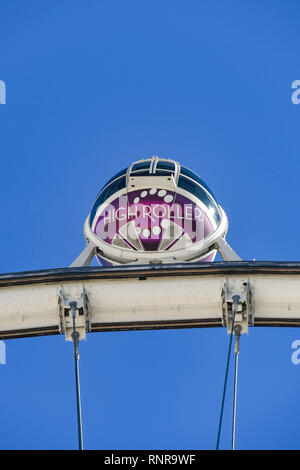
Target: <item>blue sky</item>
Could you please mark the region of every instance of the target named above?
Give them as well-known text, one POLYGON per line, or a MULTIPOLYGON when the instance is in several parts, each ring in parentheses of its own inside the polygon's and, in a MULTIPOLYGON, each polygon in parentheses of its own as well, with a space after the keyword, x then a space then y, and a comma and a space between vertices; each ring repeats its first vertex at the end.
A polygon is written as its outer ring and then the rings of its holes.
MULTIPOLYGON (((299 194, 299 141, 300 105, 291 104, 292 82, 300 78, 299 33, 300 4, 295 0, 187 1, 169 0, 152 1, 56 0, 46 1, 2 0, 0 7, 0 77, 7 85, 7 103, 0 106, 1 210, 1 273, 68 266, 84 246, 82 227, 99 189, 114 173, 137 159, 156 155, 175 159, 198 173, 209 185, 228 214, 230 224, 228 240, 244 260, 299 260, 298 234, 300 227, 298 214, 299 194)), ((215 446, 228 339, 224 329, 105 333, 89 334, 87 342, 80 344, 84 439, 86 449, 213 449, 215 446)), ((7 341, 7 365, 0 365, 0 449, 71 449, 77 446, 72 346, 62 336, 7 341)), ((300 367, 291 363, 291 342, 300 338, 298 329, 254 328, 241 341, 237 434, 237 449, 300 449, 297 423, 300 412, 300 367)), ((230 447, 231 401, 226 402, 221 448, 230 447)))

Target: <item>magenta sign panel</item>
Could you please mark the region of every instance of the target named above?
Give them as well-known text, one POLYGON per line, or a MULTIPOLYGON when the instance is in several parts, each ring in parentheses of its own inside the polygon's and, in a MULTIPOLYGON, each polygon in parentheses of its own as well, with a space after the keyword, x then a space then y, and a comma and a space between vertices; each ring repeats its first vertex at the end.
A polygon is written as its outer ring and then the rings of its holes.
MULTIPOLYGON (((150 188, 131 191, 113 199, 107 204, 103 204, 98 210, 93 222, 92 231, 99 238, 108 244, 117 247, 135 251, 162 252, 180 250, 189 247, 195 243, 204 239, 214 232, 215 228, 203 209, 200 202, 195 198, 191 199, 185 195, 177 188, 176 193, 168 189, 150 188)), ((212 261, 215 255, 213 251, 202 261, 212 261)), ((103 265, 103 261, 99 256, 99 259, 103 265)))

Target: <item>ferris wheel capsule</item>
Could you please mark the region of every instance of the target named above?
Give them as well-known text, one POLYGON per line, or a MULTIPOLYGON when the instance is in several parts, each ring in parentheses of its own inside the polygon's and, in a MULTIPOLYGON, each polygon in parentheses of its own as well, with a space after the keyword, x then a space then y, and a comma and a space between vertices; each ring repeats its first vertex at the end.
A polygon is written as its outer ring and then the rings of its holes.
POLYGON ((72 267, 89 265, 94 255, 102 265, 115 265, 133 263, 141 263, 208 262, 213 261, 218 250, 224 260, 241 260, 225 240, 228 227, 228 220, 224 210, 217 202, 212 192, 200 177, 174 160, 156 157, 138 161, 121 171, 109 180, 100 191, 84 225, 84 234, 87 244, 86 248, 72 264, 72 267))

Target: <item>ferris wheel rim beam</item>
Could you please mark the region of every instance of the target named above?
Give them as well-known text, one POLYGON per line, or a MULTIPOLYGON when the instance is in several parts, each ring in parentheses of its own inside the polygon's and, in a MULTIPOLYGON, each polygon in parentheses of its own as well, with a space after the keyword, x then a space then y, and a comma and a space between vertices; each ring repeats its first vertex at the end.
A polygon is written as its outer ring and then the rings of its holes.
POLYGON ((252 326, 259 327, 281 326, 300 327, 300 262, 240 261, 242 262, 190 263, 142 265, 131 265, 112 267, 61 268, 0 275, 0 339, 53 335, 65 333, 68 341, 68 317, 59 310, 66 312, 71 300, 78 300, 78 325, 81 329, 82 340, 86 332, 125 331, 167 329, 203 328, 230 326, 230 300, 236 290, 246 289, 244 293, 244 302, 253 297, 254 316, 250 307, 247 311, 245 332, 252 326))
MULTIPOLYGON (((88 333, 95 333, 135 331, 145 331, 185 329, 206 328, 224 328, 221 321, 219 319, 215 319, 215 321, 189 322, 185 324, 181 322, 175 323, 176 322, 155 323, 151 322, 137 323, 132 323, 108 326, 103 324, 93 325, 91 331, 88 333)), ((54 336, 61 336, 61 333, 58 327, 54 325, 55 326, 49 328, 24 330, 6 331, 0 333, 0 340, 23 339, 35 337, 54 336)), ((252 328, 263 327, 271 327, 300 328, 300 320, 296 321, 295 320, 279 321, 276 319, 271 320, 263 319, 255 322, 252 328)))
POLYGON ((53 268, 42 270, 16 272, 0 274, 0 288, 4 286, 22 285, 34 283, 54 282, 68 280, 107 279, 136 278, 142 276, 150 277, 175 276, 182 276, 204 275, 211 276, 215 275, 264 274, 300 274, 300 262, 288 261, 222 261, 218 262, 200 263, 184 262, 165 264, 130 264, 107 267, 99 266, 70 267, 64 268, 53 268))

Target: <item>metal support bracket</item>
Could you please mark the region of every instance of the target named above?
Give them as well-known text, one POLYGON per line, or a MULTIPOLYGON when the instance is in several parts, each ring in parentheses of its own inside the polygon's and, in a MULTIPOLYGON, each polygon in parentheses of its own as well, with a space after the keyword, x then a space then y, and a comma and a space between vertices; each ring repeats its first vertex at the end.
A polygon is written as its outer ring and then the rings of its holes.
POLYGON ((76 267, 89 266, 93 258, 96 253, 96 247, 92 242, 88 241, 86 246, 84 250, 81 253, 73 262, 70 266, 71 268, 76 267))
POLYGON ((61 289, 58 299, 58 310, 60 321, 60 333, 65 334, 66 341, 73 341, 73 313, 76 309, 76 331, 79 335, 78 337, 78 341, 86 339, 86 333, 91 331, 91 320, 89 302, 87 294, 84 288, 81 294, 78 298, 69 298, 61 289))
POLYGON ((243 282, 239 291, 238 289, 230 290, 227 283, 224 284, 224 288, 222 290, 222 314, 223 326, 227 326, 227 332, 231 334, 233 315, 233 307, 234 301, 233 297, 239 296, 239 300, 238 307, 236 312, 234 326, 235 324, 234 333, 238 332, 238 335, 248 333, 248 326, 253 326, 254 322, 254 317, 253 298, 251 288, 249 282, 243 282))
POLYGON ((223 235, 216 240, 215 244, 221 256, 224 261, 241 261, 241 259, 239 256, 232 248, 225 239, 225 236, 223 235))

